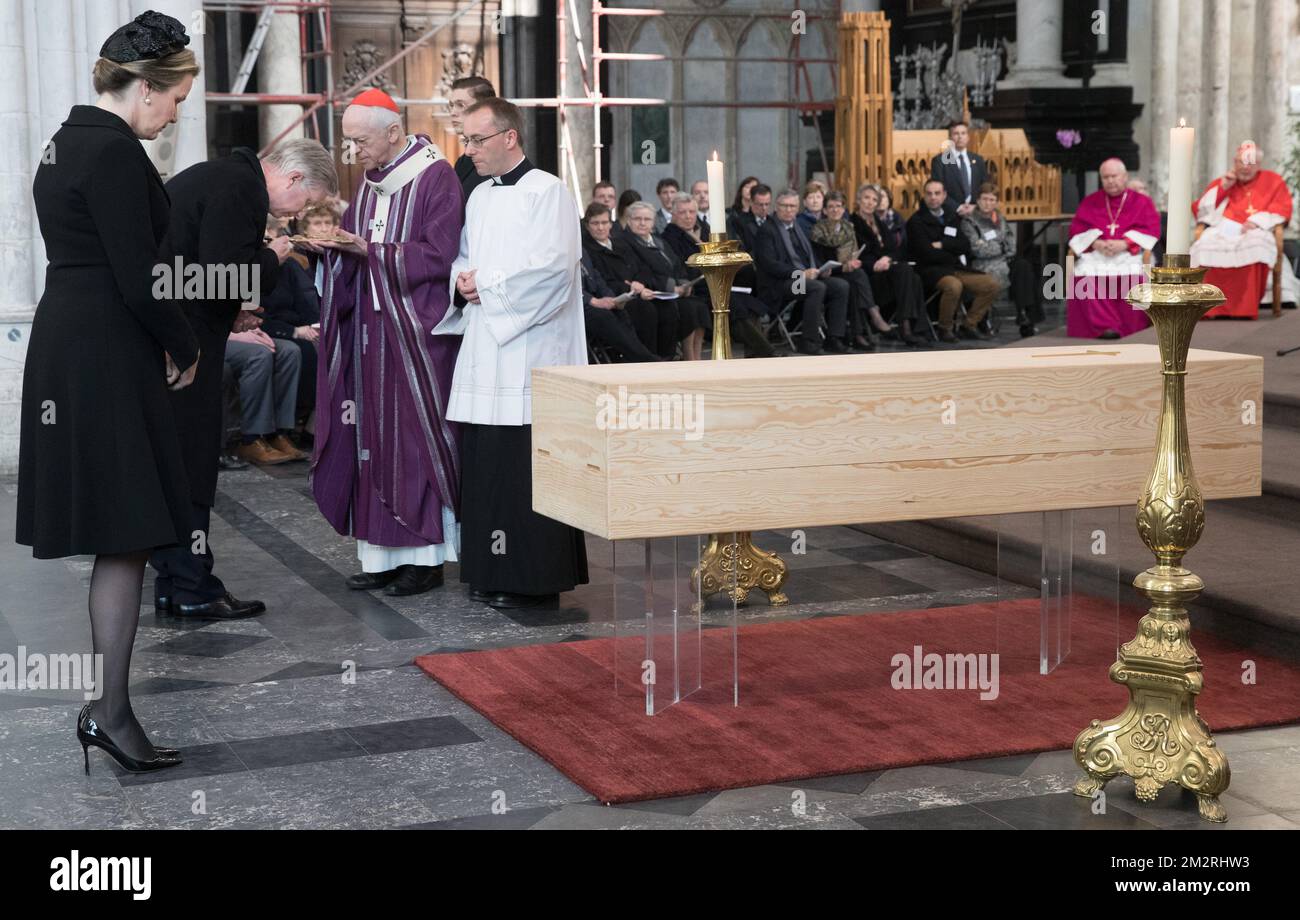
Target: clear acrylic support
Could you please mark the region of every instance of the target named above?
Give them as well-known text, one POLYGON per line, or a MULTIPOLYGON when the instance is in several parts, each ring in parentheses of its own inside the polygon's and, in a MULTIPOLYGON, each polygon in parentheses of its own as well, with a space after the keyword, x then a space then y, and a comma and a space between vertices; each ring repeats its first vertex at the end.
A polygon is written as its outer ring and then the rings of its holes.
MULTIPOLYGON (((612 586, 615 627, 615 691, 644 707, 645 715, 655 715, 697 693, 708 682, 711 690, 728 691, 733 702, 738 704, 739 684, 735 604, 729 590, 709 598, 701 598, 697 573, 707 550, 709 536, 684 536, 616 541, 612 544, 614 577, 612 586)), ((734 589, 734 570, 725 586, 734 589)))
POLYGON ((1036 657, 1040 674, 1049 674, 1066 661, 1114 661, 1119 647, 1119 576, 1118 549, 1125 508, 1112 507, 1002 515, 998 527, 997 570, 999 603, 998 648, 1003 658, 1029 659, 1036 657))

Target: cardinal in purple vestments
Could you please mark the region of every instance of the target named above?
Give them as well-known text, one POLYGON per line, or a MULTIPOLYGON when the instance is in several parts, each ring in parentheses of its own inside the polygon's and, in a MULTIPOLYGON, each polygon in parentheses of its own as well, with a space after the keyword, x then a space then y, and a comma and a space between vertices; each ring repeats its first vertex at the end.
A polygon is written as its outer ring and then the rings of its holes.
POLYGON ((339 533, 356 537, 362 572, 346 579, 352 589, 381 589, 389 595, 417 594, 443 584, 442 563, 457 560, 460 501, 459 430, 445 414, 460 338, 430 334, 449 308, 449 270, 457 254, 464 217, 462 190, 453 167, 425 135, 405 135, 396 104, 380 90, 366 90, 345 111, 342 124, 345 143, 367 169, 342 222, 341 240, 317 244, 327 251, 322 303, 316 434, 312 468, 312 491, 321 511, 339 533))

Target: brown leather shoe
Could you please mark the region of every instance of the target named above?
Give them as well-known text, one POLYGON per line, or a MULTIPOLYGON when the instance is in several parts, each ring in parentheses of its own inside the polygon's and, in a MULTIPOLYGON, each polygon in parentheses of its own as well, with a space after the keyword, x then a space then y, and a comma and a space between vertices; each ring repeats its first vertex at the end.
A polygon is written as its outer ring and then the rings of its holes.
POLYGON ((258 465, 276 465, 288 462, 294 458, 271 447, 264 439, 260 438, 250 444, 242 444, 235 449, 236 455, 243 459, 258 465))
POLYGON ((281 433, 280 432, 266 441, 272 449, 280 452, 286 455, 292 460, 296 461, 308 459, 310 455, 296 447, 288 437, 281 433))

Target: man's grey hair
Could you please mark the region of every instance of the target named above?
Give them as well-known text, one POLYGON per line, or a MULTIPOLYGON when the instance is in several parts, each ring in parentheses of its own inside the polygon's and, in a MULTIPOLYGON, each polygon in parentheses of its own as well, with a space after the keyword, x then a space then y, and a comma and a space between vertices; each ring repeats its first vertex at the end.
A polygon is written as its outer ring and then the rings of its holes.
POLYGON ((782 200, 791 197, 795 198, 798 201, 802 201, 802 197, 799 192, 799 191, 793 188, 787 187, 780 192, 775 196, 774 203, 780 202, 782 200))
POLYGON ((656 209, 646 201, 639 201, 626 206, 623 213, 625 218, 629 218, 635 213, 641 211, 645 211, 654 216, 656 209))
POLYGON ((372 131, 380 132, 385 131, 392 125, 401 125, 402 119, 399 113, 381 106, 360 106, 366 111, 368 124, 372 131))
POLYGON ((338 191, 338 176, 332 156, 318 141, 306 138, 295 138, 283 142, 264 157, 264 161, 273 165, 283 172, 301 172, 305 186, 312 187, 334 196, 338 191))
POLYGON ((672 203, 672 210, 675 211, 679 205, 688 204, 694 205, 695 201, 693 196, 684 192, 680 192, 673 196, 672 203))

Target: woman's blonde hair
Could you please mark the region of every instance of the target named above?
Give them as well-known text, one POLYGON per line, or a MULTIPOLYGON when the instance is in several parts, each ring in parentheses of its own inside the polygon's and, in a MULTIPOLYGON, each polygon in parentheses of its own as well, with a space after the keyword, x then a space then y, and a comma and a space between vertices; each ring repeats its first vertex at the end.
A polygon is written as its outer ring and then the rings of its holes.
POLYGON ((142 79, 152 87, 161 90, 170 89, 183 81, 186 76, 197 76, 201 69, 193 50, 183 49, 160 58, 121 63, 102 57, 97 60, 94 66, 92 78, 95 91, 100 94, 108 93, 120 97, 135 80, 142 79))

